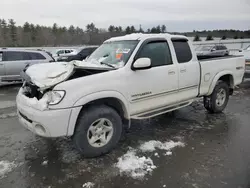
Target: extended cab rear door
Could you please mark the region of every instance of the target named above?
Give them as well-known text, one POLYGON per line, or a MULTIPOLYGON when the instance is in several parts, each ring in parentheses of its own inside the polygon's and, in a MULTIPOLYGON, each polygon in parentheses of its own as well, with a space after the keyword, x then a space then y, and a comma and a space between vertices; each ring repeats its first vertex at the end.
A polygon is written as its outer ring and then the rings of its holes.
POLYGON ((176 38, 172 38, 172 42, 174 49, 175 52, 178 69, 179 77, 178 88, 179 86, 179 92, 178 97, 179 97, 181 101, 183 101, 191 99, 197 96, 198 95, 200 78, 200 66, 194 51, 191 50, 190 45, 191 45, 187 39, 176 38))

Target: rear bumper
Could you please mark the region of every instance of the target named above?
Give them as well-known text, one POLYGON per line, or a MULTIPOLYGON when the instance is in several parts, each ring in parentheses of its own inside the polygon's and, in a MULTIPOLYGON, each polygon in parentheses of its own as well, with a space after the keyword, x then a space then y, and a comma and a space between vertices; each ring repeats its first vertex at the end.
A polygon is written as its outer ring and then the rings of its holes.
POLYGON ((16 99, 17 103, 17 112, 20 123, 29 130, 34 133, 40 136, 47 137, 56 137, 67 136, 71 112, 72 109, 48 110, 41 111, 30 106, 24 98, 22 97, 23 95, 19 92, 16 99))

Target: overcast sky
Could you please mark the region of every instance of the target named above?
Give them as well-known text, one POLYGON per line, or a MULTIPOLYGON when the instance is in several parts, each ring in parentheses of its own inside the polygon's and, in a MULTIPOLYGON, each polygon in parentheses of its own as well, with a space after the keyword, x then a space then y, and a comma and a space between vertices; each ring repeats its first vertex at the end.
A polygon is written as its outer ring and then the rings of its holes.
POLYGON ((209 29, 222 29, 226 28, 239 29, 250 29, 250 0, 0 0, 0 5, 1 9, 0 13, 0 17, 7 19, 12 18, 16 21, 18 25, 22 25, 26 21, 36 24, 45 25, 52 25, 53 23, 57 23, 61 26, 68 26, 73 25, 85 28, 86 24, 91 22, 95 23, 98 28, 106 28, 110 25, 119 25, 123 26, 130 25, 135 25, 137 29, 141 23, 144 29, 160 24, 165 24, 168 31, 187 31, 209 29))

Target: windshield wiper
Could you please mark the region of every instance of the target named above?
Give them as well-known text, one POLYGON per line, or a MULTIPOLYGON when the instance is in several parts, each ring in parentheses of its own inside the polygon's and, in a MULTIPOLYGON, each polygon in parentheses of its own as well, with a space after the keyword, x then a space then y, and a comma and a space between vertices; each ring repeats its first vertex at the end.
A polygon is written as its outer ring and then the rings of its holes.
POLYGON ((102 65, 106 65, 112 68, 116 68, 116 67, 110 64, 102 62, 99 63, 102 65))

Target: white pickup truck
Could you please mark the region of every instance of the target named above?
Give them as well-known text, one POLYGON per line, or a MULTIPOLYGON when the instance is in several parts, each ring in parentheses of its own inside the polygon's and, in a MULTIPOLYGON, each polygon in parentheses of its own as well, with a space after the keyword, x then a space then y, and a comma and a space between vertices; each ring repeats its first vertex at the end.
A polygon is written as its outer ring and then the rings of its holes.
POLYGON ((152 117, 184 107, 190 104, 199 97, 203 97, 205 109, 213 113, 222 112, 226 106, 235 86, 242 82, 245 69, 245 62, 244 57, 230 56, 199 61, 191 43, 185 36, 162 34, 132 34, 124 36, 112 38, 106 41, 85 61, 78 61, 33 65, 22 72, 22 76, 25 81, 17 96, 17 105, 19 120, 24 126, 36 134, 45 137, 52 137, 71 136, 78 150, 86 157, 95 157, 111 151, 117 144, 124 128, 130 127, 130 119, 143 119, 152 117))

